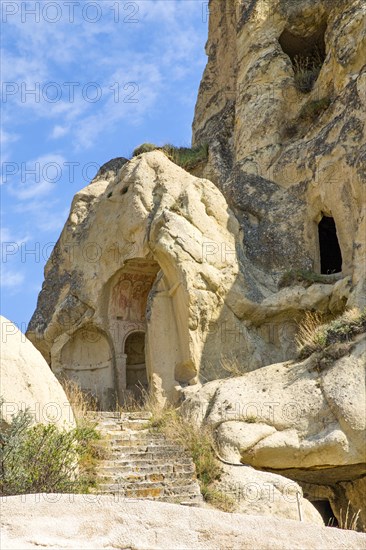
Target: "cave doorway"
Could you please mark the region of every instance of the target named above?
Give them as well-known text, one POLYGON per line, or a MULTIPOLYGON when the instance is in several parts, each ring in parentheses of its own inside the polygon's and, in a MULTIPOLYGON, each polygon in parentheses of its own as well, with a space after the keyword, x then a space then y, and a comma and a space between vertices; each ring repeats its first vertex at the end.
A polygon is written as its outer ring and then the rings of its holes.
POLYGON ((329 500, 318 500, 316 501, 312 501, 312 505, 315 507, 322 517, 325 525, 329 527, 337 527, 339 526, 337 518, 335 516, 330 503, 329 500))
POLYGON ((342 256, 337 234, 335 221, 333 217, 323 216, 318 225, 320 256, 320 264, 321 274, 327 274, 340 273, 342 270, 342 256))
POLYGON ((309 93, 312 89, 318 77, 326 57, 325 31, 327 27, 326 23, 322 23, 316 32, 308 36, 295 34, 286 29, 282 33, 278 40, 283 52, 290 58, 294 70, 295 84, 297 89, 303 93, 309 93))
POLYGON ((145 358, 145 332, 140 331, 132 333, 126 338, 124 352, 126 356, 126 389, 133 398, 139 402, 142 402, 148 389, 148 381, 145 358))

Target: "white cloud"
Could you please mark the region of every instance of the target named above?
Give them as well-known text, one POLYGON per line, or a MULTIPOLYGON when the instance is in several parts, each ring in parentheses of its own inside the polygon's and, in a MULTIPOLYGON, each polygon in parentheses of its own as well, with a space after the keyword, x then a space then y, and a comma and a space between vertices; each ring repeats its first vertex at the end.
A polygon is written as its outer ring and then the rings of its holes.
POLYGON ((28 242, 30 238, 30 236, 26 234, 20 237, 18 234, 8 227, 2 226, 0 228, 0 242, 3 243, 12 243, 18 247, 20 246, 24 243, 28 242))
POLYGON ((2 264, 1 275, 1 287, 12 290, 12 291, 19 290, 22 286, 24 282, 25 278, 24 274, 9 268, 6 265, 2 264))
POLYGON ((43 197, 50 194, 54 190, 57 183, 63 176, 65 171, 65 164, 66 160, 63 156, 56 154, 46 154, 35 159, 24 162, 17 165, 17 173, 11 179, 9 191, 13 196, 22 201, 43 197))
MULTIPOLYGON (((0 130, 1 157, 2 166, 3 168, 5 163, 9 162, 10 156, 10 145, 18 140, 19 136, 17 134, 6 131, 4 127, 5 121, 3 121, 3 126, 0 130)), ((3 182, 2 177, 0 180, 0 186, 3 182)))
POLYGON ((52 130, 51 137, 53 139, 57 139, 62 137, 69 133, 70 129, 69 127, 60 125, 55 125, 52 130))
MULTIPOLYGON (((197 30, 202 26, 202 33, 206 33, 207 24, 202 23, 202 3, 195 0, 150 0, 125 3, 98 2, 102 16, 96 24, 90 23, 82 10, 82 3, 76 3, 74 21, 70 22, 68 3, 60 3, 62 18, 54 24, 41 17, 37 23, 34 16, 27 16, 26 24, 22 23, 20 13, 8 19, 8 30, 17 47, 3 53, 3 70, 8 80, 19 86, 18 94, 10 95, 6 106, 12 117, 20 115, 18 109, 25 109, 32 114, 33 119, 57 119, 49 135, 52 140, 70 134, 77 148, 88 148, 94 145, 104 131, 112 132, 115 125, 125 121, 134 125, 140 122, 147 111, 156 108, 158 99, 164 91, 163 85, 171 90, 176 82, 187 76, 191 67, 195 66, 202 49, 202 36, 197 30), (121 88, 129 82, 136 82, 140 90, 138 95, 139 103, 126 103, 126 92, 117 104, 112 98, 113 94, 110 88, 116 81, 121 88), (97 103, 87 102, 83 89, 89 82, 96 82, 103 92, 101 99, 97 103), (62 93, 60 100, 53 102, 48 101, 43 85, 55 81, 62 93), (40 85, 39 102, 32 94, 22 97, 21 88, 34 89, 36 82, 40 85), (78 80, 73 101, 69 97, 69 89, 64 83, 78 80), (118 7, 118 22, 112 19, 118 7), (136 19, 137 23, 130 23, 131 19, 136 19), (116 67, 118 67, 118 80, 116 76, 116 67)), ((39 192, 48 192, 45 185, 39 192)), ((49 17, 54 16, 51 8, 49 17)), ((89 16, 94 15, 91 9, 89 16)))

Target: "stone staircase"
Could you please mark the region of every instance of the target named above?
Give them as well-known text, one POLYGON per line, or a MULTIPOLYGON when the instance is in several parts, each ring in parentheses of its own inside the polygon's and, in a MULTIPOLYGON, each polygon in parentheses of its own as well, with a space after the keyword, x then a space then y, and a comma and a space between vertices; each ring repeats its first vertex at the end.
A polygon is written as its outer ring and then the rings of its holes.
POLYGON ((178 445, 169 441, 161 434, 150 433, 147 425, 152 414, 144 412, 121 413, 105 412, 88 413, 97 423, 96 429, 102 433, 106 458, 98 462, 97 469, 98 485, 94 492, 113 494, 123 498, 148 499, 192 505, 199 505, 203 502, 195 472, 195 466, 190 456, 178 445))

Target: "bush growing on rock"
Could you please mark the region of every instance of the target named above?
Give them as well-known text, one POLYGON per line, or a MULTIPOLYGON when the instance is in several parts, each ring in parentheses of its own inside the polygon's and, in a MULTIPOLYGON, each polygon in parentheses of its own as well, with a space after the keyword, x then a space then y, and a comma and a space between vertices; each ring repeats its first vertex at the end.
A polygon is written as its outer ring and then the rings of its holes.
POLYGON ((150 143, 144 143, 139 146, 133 151, 132 156, 135 157, 141 154, 153 151, 159 149, 159 147, 154 144, 150 143))
POLYGON ((366 309, 361 311, 356 308, 348 311, 339 317, 326 323, 322 316, 316 313, 307 312, 303 321, 300 325, 297 337, 297 342, 300 358, 304 359, 313 353, 321 351, 331 345, 343 343, 351 341, 357 335, 366 332, 366 309))
POLYGON ((298 90, 303 93, 309 93, 312 89, 318 77, 324 61, 320 52, 317 50, 310 56, 303 56, 299 55, 295 56, 293 64, 295 76, 295 85, 298 90))
POLYGON ((144 143, 135 149, 132 156, 134 157, 144 153, 150 152, 155 150, 159 150, 166 154, 170 160, 179 166, 188 171, 194 168, 201 163, 207 161, 209 152, 207 143, 192 148, 186 147, 179 147, 169 144, 165 144, 164 146, 160 147, 150 143, 144 143))
POLYGON ((41 424, 32 425, 33 419, 28 410, 18 412, 13 418, 11 423, 1 430, 0 437, 1 444, 0 457, 0 495, 9 495, 44 492, 85 492, 91 483, 90 472, 84 472, 83 463, 89 464, 92 453, 92 442, 100 437, 93 427, 85 425, 69 431, 63 430, 52 424, 45 425, 41 424))

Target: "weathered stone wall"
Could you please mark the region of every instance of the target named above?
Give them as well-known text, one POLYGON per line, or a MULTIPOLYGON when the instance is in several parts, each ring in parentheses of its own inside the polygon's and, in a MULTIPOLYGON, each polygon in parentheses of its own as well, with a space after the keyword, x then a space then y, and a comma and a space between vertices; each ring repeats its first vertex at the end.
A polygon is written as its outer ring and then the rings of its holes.
POLYGON ((366 6, 362 0, 318 1, 254 0, 250 2, 210 0, 211 18, 207 51, 208 62, 200 87, 193 126, 193 143, 208 142, 210 146, 210 160, 205 169, 205 175, 218 184, 244 228, 244 246, 248 256, 254 264, 272 274, 290 268, 320 271, 320 264, 317 225, 324 214, 334 218, 343 261, 342 274, 351 276, 353 285, 349 304, 365 306, 365 203, 365 91, 366 6), (320 56, 319 69, 308 87, 299 88, 299 66, 313 55, 320 56))

